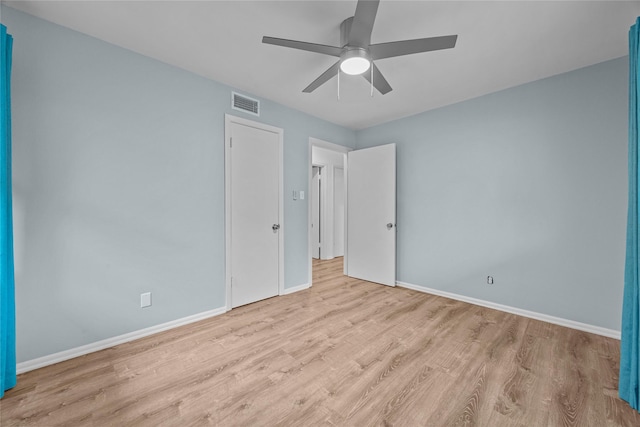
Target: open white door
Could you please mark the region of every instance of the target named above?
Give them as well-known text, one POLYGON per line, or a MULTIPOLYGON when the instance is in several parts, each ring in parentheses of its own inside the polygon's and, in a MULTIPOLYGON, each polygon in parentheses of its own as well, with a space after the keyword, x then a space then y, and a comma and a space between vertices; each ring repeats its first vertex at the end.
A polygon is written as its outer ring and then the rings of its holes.
POLYGON ((348 153, 347 170, 347 240, 346 275, 353 277, 390 286, 395 286, 396 278, 396 151, 395 143, 376 147, 352 151, 348 153))

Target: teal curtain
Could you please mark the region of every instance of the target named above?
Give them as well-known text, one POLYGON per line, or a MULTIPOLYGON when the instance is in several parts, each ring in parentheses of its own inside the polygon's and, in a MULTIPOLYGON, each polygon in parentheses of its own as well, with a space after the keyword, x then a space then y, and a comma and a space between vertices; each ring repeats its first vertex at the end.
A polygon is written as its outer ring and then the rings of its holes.
POLYGON ((638 135, 638 122, 640 118, 640 111, 638 104, 638 74, 640 17, 629 31, 630 64, 629 85, 629 142, 628 163, 629 185, 626 252, 625 275, 621 340, 619 387, 619 396, 637 410, 640 406, 639 388, 640 384, 640 293, 639 270, 640 265, 639 254, 639 232, 640 222, 638 204, 639 200, 638 149, 639 142, 638 135))
POLYGON ((15 386, 16 382, 16 363, 14 273, 13 252, 11 156, 10 74, 12 59, 12 36, 8 34, 5 26, 0 23, 0 397, 4 396, 5 391, 15 386))

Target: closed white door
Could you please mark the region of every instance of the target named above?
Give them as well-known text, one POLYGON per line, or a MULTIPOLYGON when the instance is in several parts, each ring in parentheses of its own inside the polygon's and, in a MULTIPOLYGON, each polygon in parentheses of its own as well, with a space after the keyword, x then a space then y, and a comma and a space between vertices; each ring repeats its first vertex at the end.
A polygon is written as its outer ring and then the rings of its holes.
POLYGON ((347 175, 347 245, 346 272, 348 276, 395 287, 396 277, 396 157, 395 144, 381 146, 348 152, 347 175))
POLYGON ((230 307, 236 307, 278 295, 280 287, 281 226, 280 222, 281 192, 281 130, 269 128, 250 121, 234 119, 227 117, 227 177, 230 182, 227 189, 229 239, 228 252, 228 279, 230 283, 230 307))

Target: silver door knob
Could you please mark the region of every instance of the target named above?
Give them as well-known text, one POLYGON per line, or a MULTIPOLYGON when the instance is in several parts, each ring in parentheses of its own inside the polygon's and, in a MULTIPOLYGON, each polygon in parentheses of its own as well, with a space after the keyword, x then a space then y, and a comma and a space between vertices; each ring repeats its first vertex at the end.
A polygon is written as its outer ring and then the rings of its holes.
POLYGON ((392 223, 388 223, 386 226, 388 230, 392 229, 393 228, 393 224, 392 223))
POLYGON ((272 229, 275 233, 275 231, 279 230, 280 226, 279 224, 274 224, 272 225, 272 229))

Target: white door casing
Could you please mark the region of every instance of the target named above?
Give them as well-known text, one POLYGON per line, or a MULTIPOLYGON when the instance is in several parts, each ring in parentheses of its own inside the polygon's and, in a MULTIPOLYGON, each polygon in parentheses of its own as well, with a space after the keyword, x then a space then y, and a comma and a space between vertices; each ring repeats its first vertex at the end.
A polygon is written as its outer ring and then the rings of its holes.
POLYGON ((283 220, 282 151, 283 133, 281 129, 229 115, 225 115, 225 177, 227 309, 278 295, 283 293, 283 220))
POLYGON ((312 175, 311 200, 311 217, 312 239, 312 257, 315 259, 319 259, 321 254, 321 215, 320 211, 321 201, 321 172, 322 168, 314 165, 312 175))
POLYGON ((334 220, 333 225, 334 241, 333 239, 334 249, 333 255, 336 257, 344 256, 345 251, 344 244, 344 237, 345 205, 345 195, 346 191, 345 187, 344 170, 343 168, 334 168, 334 189, 333 193, 334 197, 334 220))
POLYGON ((347 166, 347 242, 346 275, 353 277, 390 286, 395 286, 396 278, 396 158, 395 143, 349 152, 347 166))

